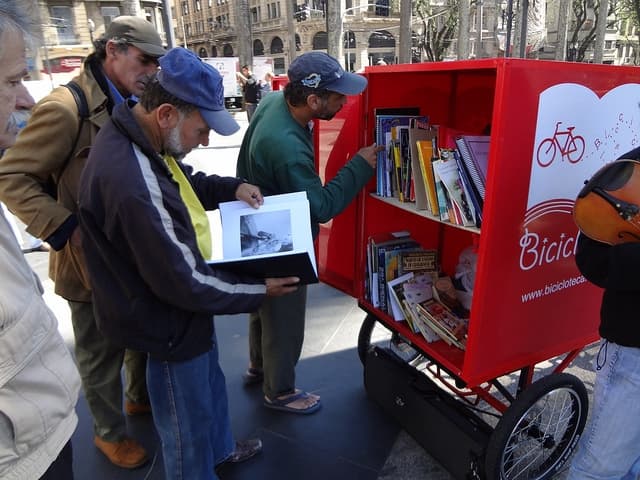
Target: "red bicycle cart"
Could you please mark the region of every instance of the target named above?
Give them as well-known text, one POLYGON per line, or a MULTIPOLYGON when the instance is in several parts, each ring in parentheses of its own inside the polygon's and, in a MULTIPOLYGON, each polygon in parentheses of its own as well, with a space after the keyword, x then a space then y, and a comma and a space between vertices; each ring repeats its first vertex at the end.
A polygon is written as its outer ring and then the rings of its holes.
POLYGON ((563 371, 586 345, 596 342, 600 292, 583 278, 573 262, 578 231, 572 219, 572 204, 584 181, 602 165, 637 145, 638 115, 632 109, 640 96, 636 68, 501 58, 466 61, 367 67, 368 90, 349 102, 334 120, 318 122, 316 140, 318 171, 328 181, 360 147, 374 143, 375 108, 418 107, 440 130, 440 143, 446 145, 449 130, 478 134, 490 129, 489 161, 481 229, 461 227, 440 221, 414 205, 376 196, 374 180, 347 211, 322 227, 318 245, 318 263, 322 280, 354 296, 367 314, 359 335, 358 350, 365 367, 365 384, 369 395, 399 420, 412 435, 457 478, 518 479, 550 479, 570 456, 587 419, 588 401, 586 389, 578 378, 563 371), (440 341, 430 343, 374 306, 365 298, 366 243, 370 235, 407 229, 424 247, 438 249, 443 272, 453 275, 461 250, 475 244, 478 256, 467 342, 464 351, 440 341), (371 330, 380 324, 412 345, 425 361, 419 371, 413 364, 400 364, 384 349, 371 344, 371 330), (538 162, 539 146, 558 135, 558 123, 580 141, 581 157, 562 158, 560 142, 555 162, 538 162), (554 358, 557 363, 550 373, 536 379, 537 365, 554 358), (488 407, 498 419, 493 425, 477 413, 480 404, 488 407), (501 379, 517 377, 515 390, 506 387, 501 379))

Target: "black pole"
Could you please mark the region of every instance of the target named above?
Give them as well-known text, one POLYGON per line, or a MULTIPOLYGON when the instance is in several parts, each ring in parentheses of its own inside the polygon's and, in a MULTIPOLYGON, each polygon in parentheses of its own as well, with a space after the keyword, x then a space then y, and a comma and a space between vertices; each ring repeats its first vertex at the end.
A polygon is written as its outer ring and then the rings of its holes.
POLYGON ((507 27, 505 45, 505 52, 504 57, 510 57, 511 55, 510 51, 511 45, 512 24, 513 18, 513 0, 508 0, 507 7, 507 27))

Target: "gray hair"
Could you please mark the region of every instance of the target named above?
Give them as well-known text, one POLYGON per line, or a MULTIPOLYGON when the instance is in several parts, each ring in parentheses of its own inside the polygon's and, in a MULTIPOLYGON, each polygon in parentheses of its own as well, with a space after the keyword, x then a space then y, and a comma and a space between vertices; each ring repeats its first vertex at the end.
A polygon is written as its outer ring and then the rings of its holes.
MULTIPOLYGON (((11 0, 0 0, 0 37, 7 31, 12 31, 22 35, 27 44, 34 44, 39 38, 40 34, 39 21, 39 17, 37 13, 37 2, 32 0, 25 0, 21 1, 11 0)), ((2 52, 3 42, 0 42, 0 52, 2 52)))

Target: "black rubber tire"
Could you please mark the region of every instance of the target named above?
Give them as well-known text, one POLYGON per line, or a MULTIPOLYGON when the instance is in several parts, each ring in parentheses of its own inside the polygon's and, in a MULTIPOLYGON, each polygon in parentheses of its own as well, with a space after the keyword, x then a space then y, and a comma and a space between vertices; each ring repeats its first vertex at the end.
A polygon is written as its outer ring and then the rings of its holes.
POLYGON ((489 439, 485 456, 485 471, 487 480, 539 480, 550 479, 556 474, 571 455, 584 428, 588 411, 588 397, 586 389, 582 381, 573 375, 565 373, 547 375, 534 383, 521 393, 507 409, 489 439))
POLYGON ((363 366, 365 365, 366 361, 366 357, 368 352, 371 347, 371 336, 377 320, 373 315, 367 314, 361 326, 358 337, 358 341, 357 345, 358 353, 360 360, 363 366))

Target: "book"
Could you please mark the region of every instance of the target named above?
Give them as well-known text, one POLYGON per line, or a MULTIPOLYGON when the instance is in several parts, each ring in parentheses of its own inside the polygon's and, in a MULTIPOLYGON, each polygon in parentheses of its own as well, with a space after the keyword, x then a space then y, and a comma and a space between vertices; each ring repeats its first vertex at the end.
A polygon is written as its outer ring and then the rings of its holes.
POLYGON ((465 346, 467 330, 467 321, 457 316, 443 304, 436 300, 432 300, 415 305, 421 318, 448 344, 453 345, 464 350, 465 346))
POLYGON ((368 281, 368 297, 372 305, 378 309, 380 306, 380 292, 378 278, 378 249, 387 245, 393 245, 394 243, 403 242, 410 238, 410 232, 406 231, 398 231, 396 232, 383 232, 372 235, 368 238, 367 245, 367 259, 368 281))
POLYGON ((456 214, 455 216, 457 224, 465 226, 476 226, 475 211, 471 202, 468 197, 459 172, 458 165, 453 156, 452 151, 448 150, 441 150, 441 161, 433 162, 433 167, 436 175, 439 176, 455 209, 456 214))
POLYGON ((430 126, 427 122, 423 122, 416 118, 409 121, 410 123, 408 131, 409 139, 411 166, 414 183, 416 209, 420 210, 431 209, 431 203, 436 202, 435 195, 431 200, 427 198, 429 193, 426 187, 425 168, 426 168, 422 154, 419 149, 418 141, 429 141, 430 153, 427 158, 430 163, 432 151, 432 140, 437 137, 438 132, 437 128, 430 126))
POLYGON ((409 280, 403 283, 403 293, 407 318, 410 325, 415 333, 421 333, 428 342, 436 341, 439 337, 435 333, 420 317, 417 310, 417 305, 422 303, 431 301, 433 297, 433 282, 431 276, 425 273, 414 275, 409 280))
POLYGON ((438 159, 431 161, 436 195, 437 198, 438 210, 437 214, 442 222, 447 222, 456 223, 455 212, 447 190, 438 173, 438 168, 436 164, 439 162, 443 162, 443 160, 438 159))
POLYGON ((482 219, 483 201, 473 182, 472 181, 468 171, 457 149, 453 150, 453 151, 454 158, 458 166, 458 170, 463 183, 466 197, 470 199, 475 212, 476 227, 481 228, 482 219))
POLYGON ((388 312, 388 307, 386 285, 389 280, 397 277, 397 257, 400 251, 410 249, 420 248, 418 242, 410 237, 398 241, 386 243, 378 246, 377 250, 378 262, 378 277, 379 299, 380 303, 379 308, 384 311, 388 312))
POLYGON ((294 276, 300 277, 300 284, 318 283, 315 253, 311 234, 309 205, 305 191, 264 197, 264 203, 258 210, 241 201, 223 202, 219 206, 222 229, 222 257, 212 259, 208 262, 211 267, 254 276, 261 278, 272 278, 294 276))
POLYGON ((387 282, 387 286, 389 295, 390 315, 397 321, 407 320, 411 327, 411 318, 407 315, 405 302, 404 289, 404 284, 413 278, 413 273, 409 272, 409 273, 402 275, 387 282))
POLYGON ((490 135, 463 135, 456 138, 455 142, 456 146, 474 184, 482 199, 484 200, 488 167, 490 135))
POLYGON ((375 126, 374 137, 378 145, 385 145, 385 149, 378 153, 376 169, 377 178, 376 187, 376 192, 379 196, 388 197, 392 196, 392 177, 391 173, 393 170, 393 150, 391 140, 391 128, 400 125, 408 125, 410 118, 419 115, 419 107, 400 107, 396 108, 374 108, 375 126))
POLYGON ((434 249, 417 249, 415 250, 401 251, 399 255, 398 264, 398 276, 411 272, 415 275, 427 274, 435 281, 438 277, 439 268, 438 261, 438 252, 434 249))
POLYGON ((433 138, 428 140, 418 140, 416 143, 416 147, 418 155, 419 167, 429 208, 433 216, 440 216, 439 207, 439 202, 432 164, 435 154, 435 152, 433 138))

